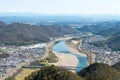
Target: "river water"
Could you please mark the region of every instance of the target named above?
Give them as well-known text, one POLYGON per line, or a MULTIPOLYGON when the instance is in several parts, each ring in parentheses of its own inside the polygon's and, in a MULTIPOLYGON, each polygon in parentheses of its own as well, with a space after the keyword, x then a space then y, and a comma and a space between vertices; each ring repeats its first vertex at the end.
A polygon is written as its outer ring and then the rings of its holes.
POLYGON ((71 54, 75 56, 76 56, 79 61, 77 67, 80 67, 76 69, 77 72, 81 70, 82 69, 87 66, 87 57, 84 57, 80 55, 74 53, 70 53, 69 50, 68 50, 64 40, 62 41, 60 41, 55 44, 53 48, 54 51, 59 53, 60 54, 71 54))

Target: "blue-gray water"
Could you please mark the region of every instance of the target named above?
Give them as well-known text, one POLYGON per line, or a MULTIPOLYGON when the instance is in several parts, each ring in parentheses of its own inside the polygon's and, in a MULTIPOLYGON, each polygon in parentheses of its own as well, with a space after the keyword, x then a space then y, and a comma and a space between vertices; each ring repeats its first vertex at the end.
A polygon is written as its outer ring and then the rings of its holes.
POLYGON ((53 50, 57 52, 60 52, 62 54, 70 54, 74 55, 78 58, 79 62, 77 66, 82 68, 79 68, 76 70, 77 72, 81 70, 82 69, 87 66, 87 57, 85 57, 72 53, 71 54, 67 48, 66 43, 65 45, 65 41, 60 41, 54 45, 53 50))

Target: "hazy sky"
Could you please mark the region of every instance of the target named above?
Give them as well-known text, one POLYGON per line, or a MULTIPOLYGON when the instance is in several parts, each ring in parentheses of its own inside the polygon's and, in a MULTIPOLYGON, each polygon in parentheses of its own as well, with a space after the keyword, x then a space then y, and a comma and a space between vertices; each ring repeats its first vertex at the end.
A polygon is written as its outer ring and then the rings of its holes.
POLYGON ((120 14, 120 0, 0 0, 0 12, 28 12, 32 13, 49 14, 120 14))

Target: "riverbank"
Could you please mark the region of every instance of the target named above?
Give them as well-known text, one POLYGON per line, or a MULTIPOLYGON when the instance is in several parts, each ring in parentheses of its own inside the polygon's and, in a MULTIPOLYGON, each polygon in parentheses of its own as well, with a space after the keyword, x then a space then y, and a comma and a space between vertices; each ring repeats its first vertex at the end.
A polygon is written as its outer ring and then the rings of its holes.
MULTIPOLYGON (((57 63, 50 63, 57 66, 72 66, 76 67, 78 65, 79 61, 76 56, 71 54, 67 54, 63 52, 58 52, 57 50, 57 53, 54 49, 53 51, 53 44, 51 47, 52 51, 58 58, 59 59, 57 63)), ((56 41, 60 41, 65 39, 59 39, 61 38, 54 40, 54 44, 56 41)), ((66 48, 62 46, 63 50, 64 49, 66 48)), ((68 37, 67 40, 69 40, 68 37)), ((63 45, 64 45, 64 44, 63 43, 63 45)), ((67 47, 67 46, 66 45, 66 47, 67 47)))
POLYGON ((74 53, 80 55, 84 57, 87 57, 88 58, 87 65, 88 66, 93 63, 95 63, 95 54, 93 53, 85 53, 81 50, 79 49, 81 48, 79 48, 81 44, 80 41, 68 40, 67 39, 66 44, 67 46, 69 51, 72 53, 74 53))
POLYGON ((85 67, 87 66, 87 57, 84 57, 80 55, 73 53, 71 53, 68 49, 67 45, 65 44, 65 40, 61 40, 63 41, 60 41, 54 45, 53 50, 56 55, 57 57, 58 55, 59 61, 57 64, 54 65, 61 66, 67 66, 80 67, 75 70, 74 71, 74 72, 78 72, 79 71, 85 67))
POLYGON ((79 45, 79 41, 71 41, 73 42, 69 41, 64 42, 66 43, 68 50, 72 53, 80 55, 84 57, 87 57, 87 55, 83 53, 81 53, 78 49, 79 45))
POLYGON ((76 67, 79 61, 76 57, 77 56, 71 55, 73 54, 60 53, 57 52, 57 54, 54 50, 55 55, 59 58, 59 61, 56 63, 52 63, 53 65, 60 66, 72 66, 76 67))

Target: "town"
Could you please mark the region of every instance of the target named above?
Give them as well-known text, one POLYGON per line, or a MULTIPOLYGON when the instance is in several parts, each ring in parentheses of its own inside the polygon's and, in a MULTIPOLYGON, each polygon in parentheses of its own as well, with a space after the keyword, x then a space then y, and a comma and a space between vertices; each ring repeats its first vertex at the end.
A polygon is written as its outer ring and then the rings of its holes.
POLYGON ((12 69, 11 71, 11 67, 15 68, 16 71, 22 68, 22 66, 23 66, 28 63, 32 62, 43 57, 46 53, 46 51, 50 51, 47 49, 51 49, 49 48, 52 44, 53 46, 52 40, 53 40, 54 43, 54 39, 56 40, 58 39, 58 41, 62 39, 68 38, 72 39, 70 38, 77 38, 75 37, 79 38, 81 44, 79 45, 81 46, 79 46, 82 51, 83 52, 88 54, 92 54, 91 53, 95 55, 95 62, 109 64, 107 65, 112 65, 120 61, 120 51, 114 51, 107 46, 103 47, 97 47, 93 45, 89 44, 92 42, 101 41, 103 41, 107 39, 102 36, 98 35, 94 35, 90 33, 85 33, 87 34, 82 34, 74 36, 74 37, 70 35, 65 35, 64 37, 60 38, 55 38, 51 40, 51 42, 46 43, 42 43, 26 46, 22 46, 18 47, 14 46, 9 46, 1 45, 0 48, 1 52, 0 50, 0 55, 4 56, 2 57, 0 57, 0 79, 6 78, 7 77, 11 75, 9 75, 10 71, 12 73, 17 73, 12 69), (3 55, 1 54, 5 54, 5 56, 3 55))
POLYGON ((111 65, 112 65, 120 61, 120 51, 114 51, 107 46, 107 45, 103 47, 97 47, 93 45, 89 44, 90 42, 103 41, 105 40, 105 38, 99 35, 95 35, 95 36, 90 37, 82 41, 82 44, 80 48, 84 51, 84 52, 90 54, 88 53, 93 53, 95 56, 95 62, 108 64, 111 65))
POLYGON ((44 55, 46 44, 47 43, 41 43, 37 44, 28 46, 14 47, 16 46, 2 46, 4 45, 0 46, 1 51, 5 51, 0 53, 2 54, 5 55, 3 54, 8 54, 9 56, 4 57, 0 58, 0 79, 5 77, 9 75, 8 74, 9 68, 14 67, 20 68, 24 65, 23 63, 35 61, 36 59, 40 58, 44 55))

